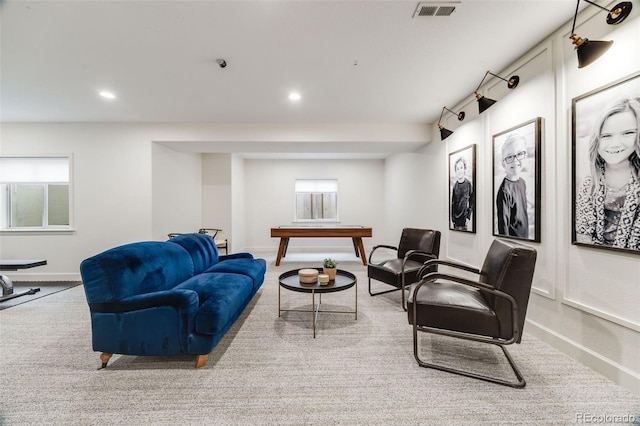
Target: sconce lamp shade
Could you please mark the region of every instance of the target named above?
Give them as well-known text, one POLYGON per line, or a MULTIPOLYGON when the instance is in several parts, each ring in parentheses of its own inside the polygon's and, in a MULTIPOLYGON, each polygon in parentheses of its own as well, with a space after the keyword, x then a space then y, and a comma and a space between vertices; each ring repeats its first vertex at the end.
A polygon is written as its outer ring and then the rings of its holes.
POLYGON ((492 99, 484 97, 484 96, 477 92, 475 92, 475 95, 477 99, 479 111, 480 114, 487 110, 491 106, 496 103, 496 101, 492 99))
POLYGON ((438 127, 440 131, 441 140, 444 140, 453 134, 454 132, 450 130, 445 128, 440 124, 444 113, 446 111, 448 111, 456 115, 459 121, 460 121, 464 120, 465 116, 465 112, 461 110, 458 114, 444 106, 441 112, 441 115, 438 121, 438 127))
POLYGON ((610 48, 614 41, 599 41, 597 40, 591 41, 587 39, 583 39, 572 33, 571 38, 575 46, 575 49, 577 53, 578 63, 578 68, 582 68, 587 66, 594 62, 598 59, 610 48))
POLYGON ((454 132, 443 127, 444 126, 439 125, 441 140, 444 140, 453 134, 454 132))
MULTIPOLYGON (((578 59, 578 68, 582 68, 588 66, 602 56, 612 45, 614 41, 603 41, 584 39, 574 34, 579 7, 580 0, 577 0, 576 11, 574 17, 570 38, 575 46, 578 59)), ((607 24, 612 25, 616 25, 624 21, 630 14, 632 7, 632 2, 622 2, 616 5, 610 10, 603 7, 589 0, 584 0, 588 3, 608 12, 606 20, 607 24)))
POLYGON ((492 99, 485 97, 478 92, 483 83, 488 75, 491 75, 498 78, 503 81, 507 82, 508 89, 514 89, 518 85, 520 80, 519 76, 515 75, 511 76, 509 80, 487 71, 484 76, 477 88, 475 92, 475 95, 478 102, 479 112, 480 114, 493 105, 496 101, 492 99))

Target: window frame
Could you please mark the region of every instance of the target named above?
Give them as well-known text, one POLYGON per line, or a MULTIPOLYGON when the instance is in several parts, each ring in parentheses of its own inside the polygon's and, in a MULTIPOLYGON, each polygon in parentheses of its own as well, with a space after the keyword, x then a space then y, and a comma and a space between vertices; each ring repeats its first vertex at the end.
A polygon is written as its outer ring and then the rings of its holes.
POLYGON ((73 156, 70 154, 63 154, 59 155, 1 155, 0 159, 55 159, 60 158, 66 160, 68 169, 67 174, 67 181, 42 179, 38 181, 23 180, 7 181, 4 179, 0 179, 0 184, 5 190, 0 195, 3 199, 2 203, 4 212, 2 212, 3 219, 0 223, 0 232, 4 233, 41 232, 67 232, 74 231, 73 186, 73 156), (42 226, 12 226, 15 222, 13 211, 12 188, 19 185, 28 186, 41 186, 43 189, 42 226), (67 186, 68 210, 68 225, 49 225, 49 187, 55 185, 67 186))
POLYGON ((334 178, 316 179, 296 178, 294 182, 293 211, 293 223, 339 223, 339 204, 338 200, 339 190, 338 179, 334 178), (312 194, 312 200, 311 202, 313 207, 313 194, 335 194, 335 218, 298 218, 298 194, 312 194), (300 191, 297 188, 298 184, 303 182, 309 184, 320 184, 330 182, 335 186, 335 191, 312 191, 314 190, 300 191))

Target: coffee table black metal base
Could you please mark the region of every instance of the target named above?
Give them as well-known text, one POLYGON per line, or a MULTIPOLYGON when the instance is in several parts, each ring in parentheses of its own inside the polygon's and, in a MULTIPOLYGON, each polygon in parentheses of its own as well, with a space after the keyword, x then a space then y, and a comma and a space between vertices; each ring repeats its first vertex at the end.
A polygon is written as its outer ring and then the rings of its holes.
MULTIPOLYGON (((357 321, 357 280, 354 274, 343 270, 338 269, 335 280, 331 280, 327 285, 322 285, 318 282, 311 284, 301 283, 298 276, 299 269, 294 269, 286 272, 280 275, 279 279, 278 296, 278 316, 280 317, 282 312, 290 311, 301 312, 308 312, 312 313, 313 337, 316 338, 316 328, 319 312, 354 314, 357 321), (354 311, 320 310, 322 294, 346 290, 355 286, 355 294, 354 311), (297 292, 310 293, 312 296, 312 310, 290 309, 281 309, 281 288, 297 292), (316 306, 316 293, 320 297, 316 306)), ((316 268, 321 273, 323 268, 316 268)))

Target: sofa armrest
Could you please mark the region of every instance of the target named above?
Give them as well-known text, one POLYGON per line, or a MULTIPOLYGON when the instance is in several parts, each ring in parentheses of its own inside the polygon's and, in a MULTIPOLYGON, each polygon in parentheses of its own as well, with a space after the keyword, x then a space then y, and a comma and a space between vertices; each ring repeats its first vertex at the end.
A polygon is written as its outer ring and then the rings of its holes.
POLYGON ((131 296, 118 301, 95 303, 89 304, 91 312, 112 313, 119 313, 133 311, 161 306, 173 306, 178 309, 191 310, 196 311, 199 306, 199 299, 198 295, 195 291, 186 289, 173 289, 171 290, 161 291, 150 293, 131 296))
POLYGON ((241 253, 236 253, 225 255, 220 255, 219 258, 219 262, 220 262, 227 260, 237 259, 244 258, 253 259, 253 255, 251 253, 245 252, 239 252, 241 253))

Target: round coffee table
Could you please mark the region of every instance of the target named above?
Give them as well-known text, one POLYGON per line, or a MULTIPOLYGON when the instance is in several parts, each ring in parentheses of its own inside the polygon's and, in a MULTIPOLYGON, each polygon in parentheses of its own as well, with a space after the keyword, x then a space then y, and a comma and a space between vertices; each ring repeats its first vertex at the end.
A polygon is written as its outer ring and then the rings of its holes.
MULTIPOLYGON (((316 328, 318 313, 320 312, 321 298, 323 293, 339 292, 350 288, 355 287, 355 294, 354 311, 345 311, 323 310, 322 312, 354 314, 357 321, 357 280, 355 275, 347 271, 338 269, 335 280, 331 280, 328 284, 322 286, 319 282, 307 284, 300 282, 298 275, 299 268, 285 272, 279 276, 278 299, 278 314, 280 318, 281 313, 287 311, 308 312, 312 313, 313 331, 313 337, 316 338, 316 328), (312 310, 288 309, 281 309, 281 288, 297 292, 311 293, 312 297, 312 310), (319 294, 319 300, 317 306, 315 300, 315 294, 319 294)), ((321 273, 324 268, 315 268, 321 273)))

